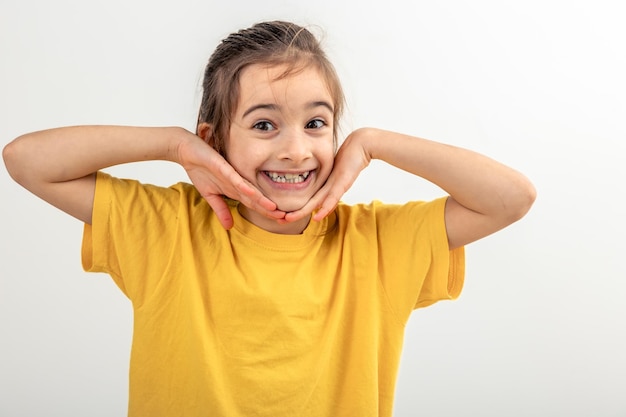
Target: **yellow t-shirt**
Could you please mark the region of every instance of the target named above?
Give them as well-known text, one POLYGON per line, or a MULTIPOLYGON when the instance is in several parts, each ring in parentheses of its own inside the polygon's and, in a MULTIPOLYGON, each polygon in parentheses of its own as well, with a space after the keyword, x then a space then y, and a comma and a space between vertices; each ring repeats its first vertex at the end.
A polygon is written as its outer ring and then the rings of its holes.
POLYGON ((351 206, 340 204, 333 215, 320 222, 312 222, 301 235, 280 235, 261 230, 241 217, 233 202, 234 229, 223 230, 213 212, 192 185, 181 183, 166 189, 98 174, 92 226, 85 225, 82 253, 84 270, 109 273, 134 306, 134 330, 130 369, 129 417, 263 416, 391 416, 396 379, 406 323, 412 309, 459 296, 464 278, 464 249, 448 250, 444 219, 445 197, 428 203, 416 202, 400 205, 371 204, 351 206))

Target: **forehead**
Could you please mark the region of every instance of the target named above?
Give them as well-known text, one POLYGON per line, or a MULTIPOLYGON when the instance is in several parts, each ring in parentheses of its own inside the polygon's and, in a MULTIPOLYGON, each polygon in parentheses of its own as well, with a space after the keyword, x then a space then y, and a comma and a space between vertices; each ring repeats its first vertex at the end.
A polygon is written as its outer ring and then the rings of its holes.
POLYGON ((243 69, 239 78, 239 99, 236 113, 240 113, 249 105, 264 103, 282 103, 290 106, 296 106, 300 103, 315 101, 326 101, 334 108, 333 98, 326 79, 315 66, 298 66, 291 68, 286 65, 279 65, 271 66, 259 64, 254 64, 243 69))

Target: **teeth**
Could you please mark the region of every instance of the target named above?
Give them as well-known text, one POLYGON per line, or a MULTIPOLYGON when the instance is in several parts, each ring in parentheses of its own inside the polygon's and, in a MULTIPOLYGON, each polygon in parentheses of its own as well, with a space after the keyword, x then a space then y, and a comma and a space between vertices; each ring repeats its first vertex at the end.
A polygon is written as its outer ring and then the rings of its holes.
POLYGON ((265 173, 275 182, 284 183, 300 183, 305 181, 310 174, 310 171, 304 172, 300 174, 292 174, 290 173, 280 174, 276 172, 269 172, 269 171, 265 173))

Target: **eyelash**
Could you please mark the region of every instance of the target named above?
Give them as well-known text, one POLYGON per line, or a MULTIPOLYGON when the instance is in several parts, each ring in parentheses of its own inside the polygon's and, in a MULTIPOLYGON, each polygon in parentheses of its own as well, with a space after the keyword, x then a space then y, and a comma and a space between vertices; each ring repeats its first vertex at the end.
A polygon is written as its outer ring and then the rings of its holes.
POLYGON ((320 119, 312 119, 314 120, 309 121, 305 127, 310 125, 313 123, 318 122, 319 125, 316 127, 310 127, 310 129, 319 129, 325 126, 326 126, 326 122, 320 119))
MULTIPOLYGON (((275 126, 270 122, 266 120, 263 120, 258 122, 253 125, 253 129, 256 129, 264 131, 270 131, 275 129, 275 126), (269 125, 273 128, 268 128, 269 125)), ((320 129, 328 124, 321 119, 314 119, 305 124, 305 129, 320 129), (311 126, 314 122, 316 126, 311 126)))
POLYGON ((264 131, 269 131, 275 129, 275 128, 271 122, 265 120, 257 122, 253 126, 253 128, 256 129, 264 131), (268 129, 267 126, 270 126, 274 129, 268 129))

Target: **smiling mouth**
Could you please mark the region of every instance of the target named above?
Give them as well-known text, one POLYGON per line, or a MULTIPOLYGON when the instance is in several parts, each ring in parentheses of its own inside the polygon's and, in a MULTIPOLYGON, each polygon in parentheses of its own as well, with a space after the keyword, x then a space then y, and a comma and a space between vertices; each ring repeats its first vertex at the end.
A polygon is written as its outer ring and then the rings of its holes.
POLYGON ((311 171, 308 171, 300 173, 281 173, 270 171, 264 171, 265 175, 267 175, 273 182, 280 183, 301 183, 305 181, 310 175, 311 171))

